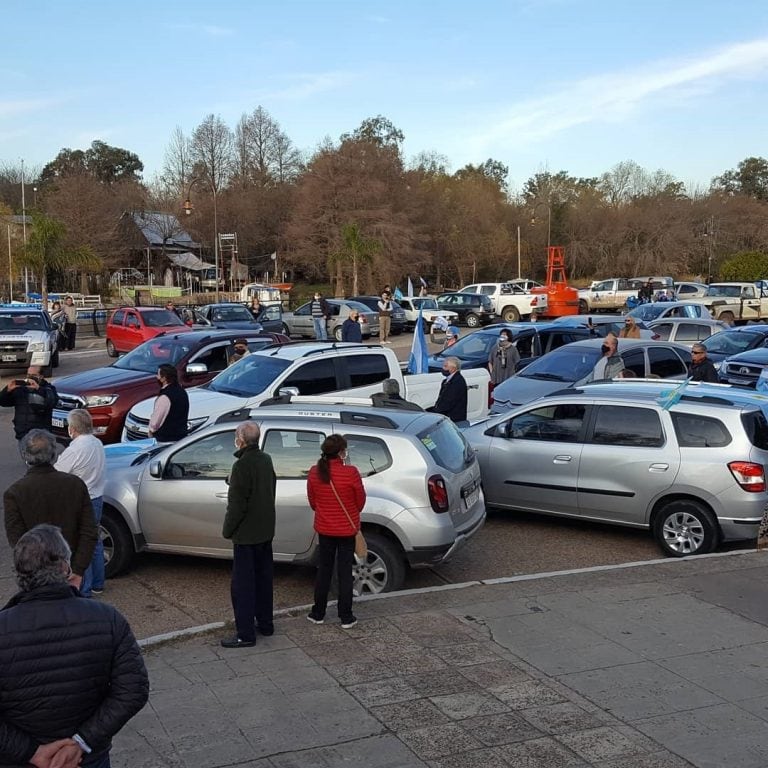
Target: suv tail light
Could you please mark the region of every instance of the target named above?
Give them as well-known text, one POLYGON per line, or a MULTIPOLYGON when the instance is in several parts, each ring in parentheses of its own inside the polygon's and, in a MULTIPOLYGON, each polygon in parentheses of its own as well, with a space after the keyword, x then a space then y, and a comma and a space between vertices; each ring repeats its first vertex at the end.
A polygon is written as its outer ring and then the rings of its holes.
POLYGON ((534 297, 531 301, 530 306, 537 306, 538 302, 538 297, 534 297))
POLYGON ((442 513, 448 511, 449 507, 448 494, 444 479, 439 475, 433 475, 428 480, 428 491, 431 505, 435 513, 442 513))
POLYGON ((742 489, 748 492, 764 492, 766 488, 764 469, 762 464, 750 462, 736 461, 728 463, 728 466, 736 481, 742 489))

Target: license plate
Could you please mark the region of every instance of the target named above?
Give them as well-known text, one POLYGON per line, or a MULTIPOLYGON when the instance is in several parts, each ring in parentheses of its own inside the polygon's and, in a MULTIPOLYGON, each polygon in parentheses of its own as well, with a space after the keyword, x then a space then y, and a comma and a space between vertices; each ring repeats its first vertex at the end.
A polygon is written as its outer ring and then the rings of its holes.
POLYGON ((3 354, 2 357, 2 362, 15 362, 17 358, 15 354, 3 354))
POLYGON ((66 423, 64 419, 53 417, 52 418, 52 426, 56 428, 64 428, 66 423))
POLYGON ((479 487, 478 487, 465 496, 465 504, 468 510, 469 509, 476 504, 479 498, 480 492, 479 487))

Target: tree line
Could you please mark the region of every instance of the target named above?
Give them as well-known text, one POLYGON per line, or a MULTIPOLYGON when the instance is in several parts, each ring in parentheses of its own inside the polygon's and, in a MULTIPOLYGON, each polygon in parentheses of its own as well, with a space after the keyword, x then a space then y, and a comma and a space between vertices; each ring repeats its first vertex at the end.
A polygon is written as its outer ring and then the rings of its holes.
MULTIPOLYGON (((575 281, 616 275, 663 274, 685 277, 748 279, 768 266, 768 159, 751 156, 712 180, 708 189, 691 190, 665 170, 646 170, 633 161, 623 161, 597 177, 580 178, 563 171, 542 170, 526 180, 518 191, 509 188, 509 168, 494 159, 452 171, 446 157, 427 151, 406 159, 403 150, 404 134, 384 116, 371 117, 337 139, 326 138, 310 152, 301 152, 265 108, 259 107, 231 127, 215 114, 208 115, 189 135, 177 127, 168 140, 162 170, 151 180, 142 179, 143 165, 136 153, 97 140, 86 150, 64 148, 41 169, 26 169, 26 206, 50 240, 34 243, 14 263, 48 271, 51 284, 73 291, 93 276, 126 267, 147 268, 144 259, 117 223, 124 212, 157 211, 176 214, 183 228, 206 247, 206 258, 213 252, 215 214, 219 232, 237 232, 241 259, 256 276, 265 270, 285 272, 290 280, 329 284, 336 295, 380 290, 383 284, 404 284, 406 277, 424 277, 432 287, 457 287, 475 279, 495 281, 517 277, 519 251, 522 276, 540 279, 545 275, 547 244, 564 246, 569 276, 575 281), (185 217, 182 210, 188 199, 193 214, 185 217), (276 265, 264 255, 277 252, 276 265)), ((0 162, 0 216, 21 213, 21 167, 0 162)), ((166 265, 153 264, 158 281, 166 265)))

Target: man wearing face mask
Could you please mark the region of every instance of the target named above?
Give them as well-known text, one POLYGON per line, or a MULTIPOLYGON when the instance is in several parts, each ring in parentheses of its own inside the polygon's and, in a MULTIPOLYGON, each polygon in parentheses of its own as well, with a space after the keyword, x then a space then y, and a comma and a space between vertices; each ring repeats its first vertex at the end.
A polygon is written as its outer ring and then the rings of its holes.
POLYGON ((612 379, 620 375, 624 368, 624 364, 622 359, 618 354, 618 338, 610 332, 605 338, 601 348, 602 355, 596 364, 589 379, 595 381, 605 379, 612 379))
POLYGON ((442 373, 445 378, 441 385, 439 395, 435 405, 425 410, 442 414, 457 423, 467 423, 467 404, 468 398, 466 381, 460 373, 461 361, 455 357, 448 357, 443 362, 442 373))
POLYGON ((178 384, 178 375, 175 367, 169 364, 159 366, 157 376, 161 391, 155 402, 152 414, 150 418, 148 435, 155 438, 159 442, 173 442, 186 436, 188 431, 187 424, 189 409, 189 401, 186 391, 178 384))
POLYGON ((239 338, 234 343, 234 353, 228 357, 228 366, 237 362, 244 357, 250 354, 247 344, 247 339, 239 338))

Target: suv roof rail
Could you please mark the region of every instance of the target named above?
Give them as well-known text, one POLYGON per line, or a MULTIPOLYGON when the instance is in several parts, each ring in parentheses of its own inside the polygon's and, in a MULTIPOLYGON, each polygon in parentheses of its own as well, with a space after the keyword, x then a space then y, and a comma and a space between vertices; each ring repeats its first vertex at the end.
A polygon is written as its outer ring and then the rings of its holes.
POLYGON ((379 414, 374 414, 346 411, 340 411, 340 420, 342 424, 364 425, 366 426, 383 428, 388 429, 397 429, 398 425, 390 418, 379 414))

